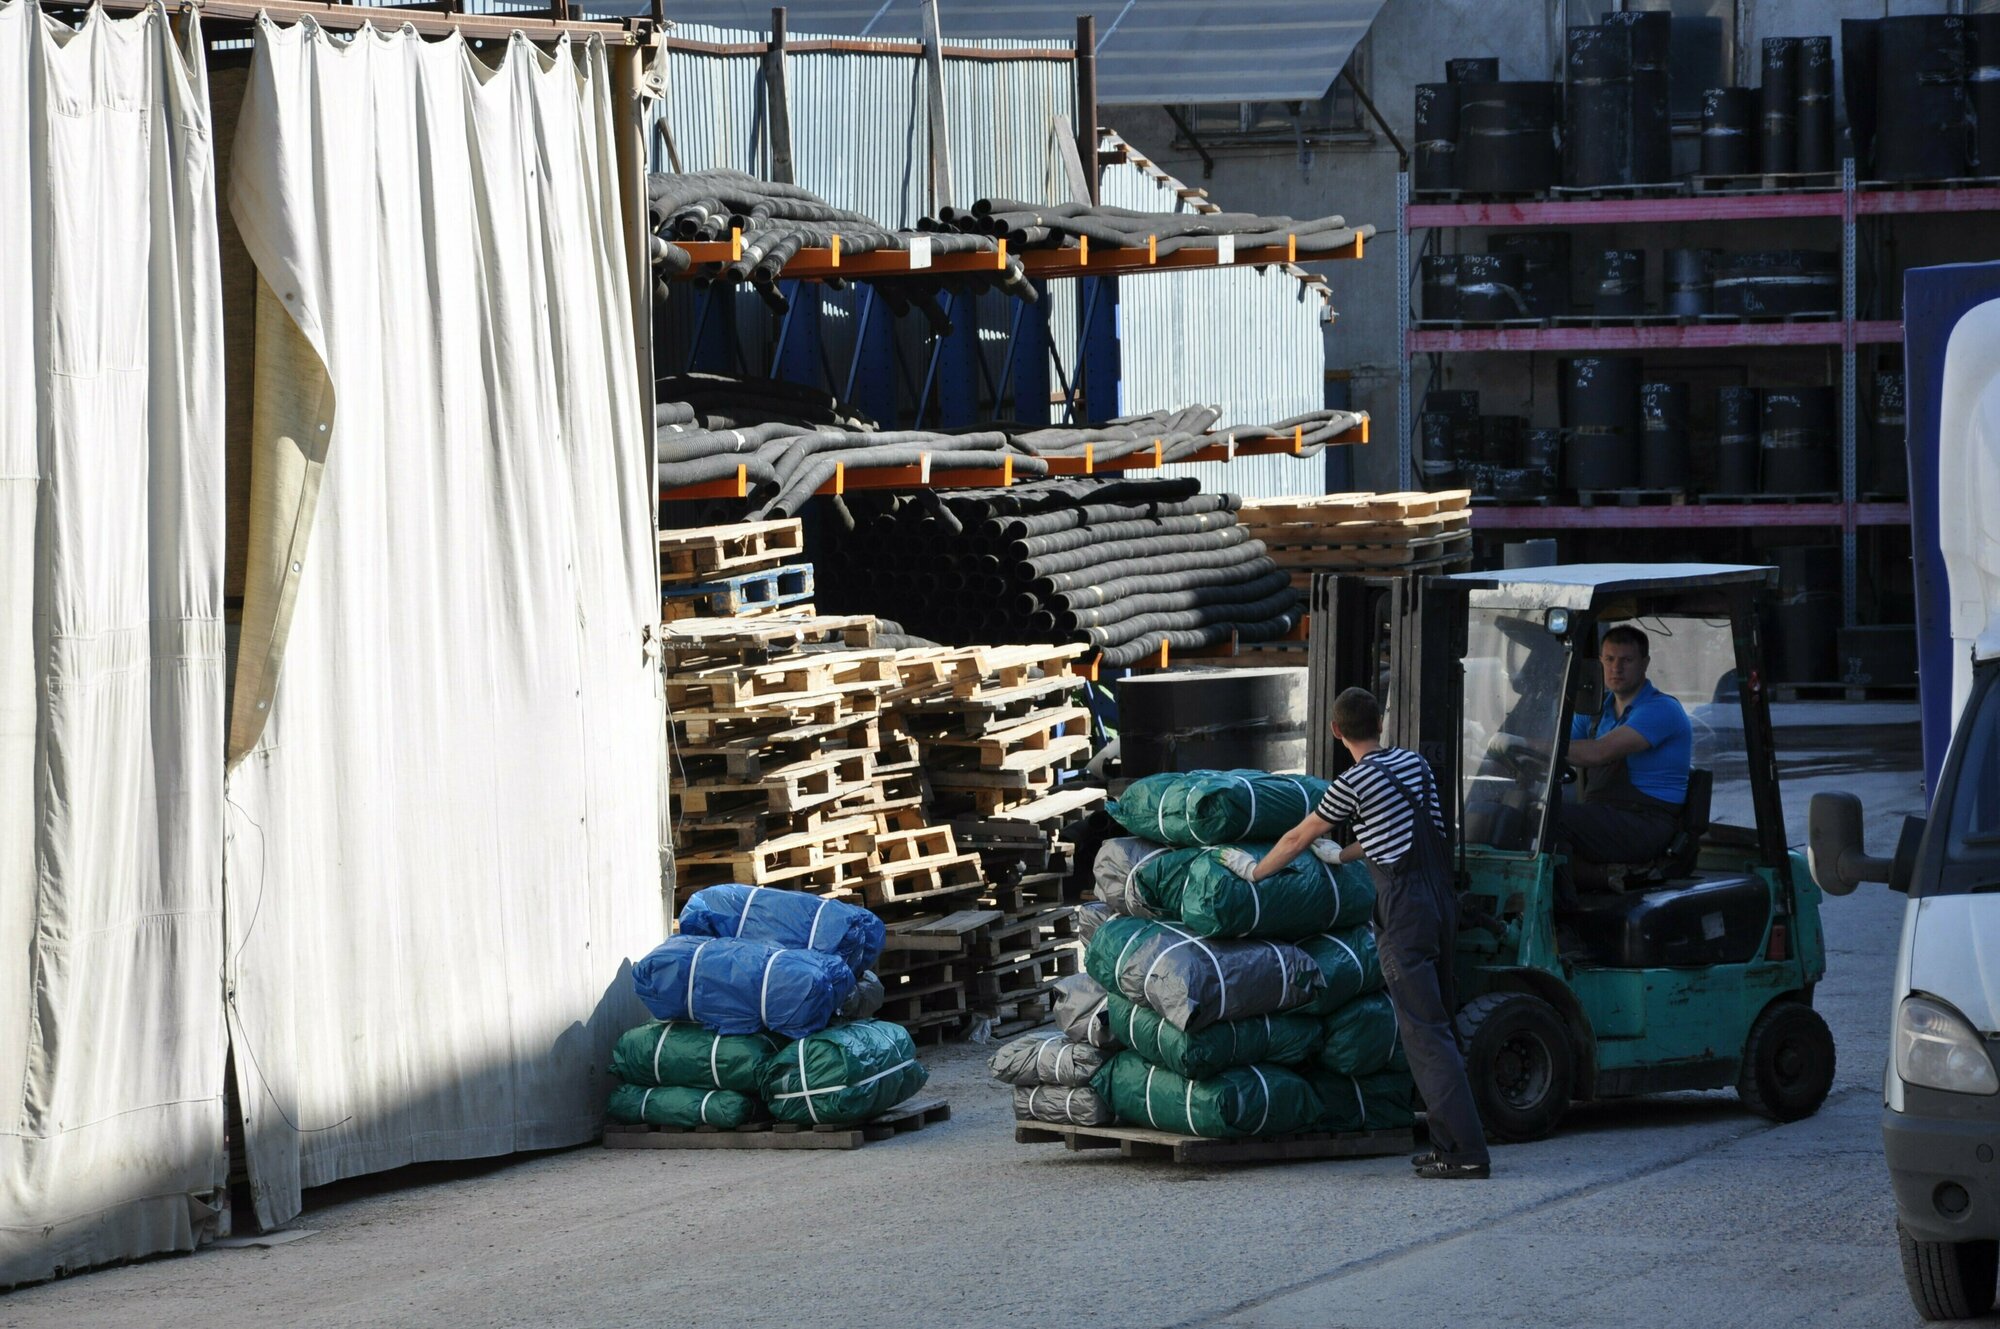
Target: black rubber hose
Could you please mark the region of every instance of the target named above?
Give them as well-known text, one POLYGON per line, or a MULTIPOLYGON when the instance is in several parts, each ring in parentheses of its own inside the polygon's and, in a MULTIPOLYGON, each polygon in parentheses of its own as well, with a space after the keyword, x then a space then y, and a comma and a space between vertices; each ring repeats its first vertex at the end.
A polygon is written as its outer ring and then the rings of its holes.
POLYGON ((1289 571, 1273 567, 1260 574, 1243 580, 1177 590, 1125 596, 1105 605, 1058 613, 1058 622, 1069 632, 1106 627, 1149 613, 1174 612, 1218 605, 1237 605, 1252 604, 1291 588, 1289 571))
POLYGON ((775 478, 768 465, 751 456, 726 454, 696 458, 692 460, 659 464, 656 471, 657 482, 664 487, 677 487, 733 477, 740 467, 745 468, 747 482, 753 485, 774 483, 775 478))
POLYGON ((1171 555, 1198 550, 1216 550, 1232 548, 1252 540, 1248 528, 1233 522, 1222 528, 1193 534, 1146 536, 1105 541, 1021 561, 1016 566, 1014 574, 1017 581, 1043 583, 1056 576, 1156 555, 1171 555))
POLYGON ((1266 554, 1265 546, 1258 540, 1247 540, 1242 543, 1215 548, 1193 549, 1175 549, 1176 541, 1163 542, 1168 548, 1150 555, 1086 567, 1039 578, 1031 585, 1043 595, 1064 595, 1081 587, 1143 574, 1161 574, 1236 565, 1266 554))
POLYGON ((1301 601, 1300 593, 1287 585, 1280 592, 1269 594, 1257 601, 1212 604, 1184 610, 1143 613, 1105 627, 1086 629, 1084 634, 1092 645, 1100 647, 1118 646, 1157 633, 1201 628, 1220 623, 1261 622, 1296 611, 1301 601))
POLYGON ((1163 641, 1172 650, 1195 650, 1227 642, 1233 634, 1240 642, 1251 643, 1280 638, 1297 626, 1297 613, 1279 615, 1256 623, 1216 623, 1202 628, 1157 632, 1117 647, 1104 649, 1100 660, 1105 666, 1116 668, 1132 665, 1155 655, 1163 641))
POLYGON ((1230 584, 1254 575, 1263 575, 1277 566, 1267 554, 1248 558, 1239 563, 1158 573, 1140 572, 1064 592, 1053 599, 1062 612, 1075 613, 1092 607, 1114 603, 1127 596, 1186 590, 1202 586, 1230 584))
POLYGON ((1138 517, 1130 520, 1101 522, 1011 542, 1008 547, 1009 556, 1022 562, 1120 540, 1157 536, 1197 534, 1238 525, 1238 516, 1233 512, 1215 511, 1191 515, 1158 518, 1138 517))

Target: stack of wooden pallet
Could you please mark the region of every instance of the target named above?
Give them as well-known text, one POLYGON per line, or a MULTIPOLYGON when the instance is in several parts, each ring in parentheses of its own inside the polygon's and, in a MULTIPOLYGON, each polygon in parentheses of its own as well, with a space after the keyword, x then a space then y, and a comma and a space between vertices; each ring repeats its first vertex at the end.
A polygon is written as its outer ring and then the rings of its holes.
POLYGON ((778 612, 813 613, 814 568, 803 560, 803 529, 797 518, 660 532, 659 538, 664 620, 670 622, 693 617, 749 617, 778 612))
POLYGON ((934 824, 949 818, 956 848, 976 851, 987 886, 977 908, 916 920, 897 930, 933 965, 950 962, 967 975, 968 1015, 985 1018, 1001 1036, 1044 1022, 1052 1008, 1054 981, 1076 971, 1080 957, 1075 935, 1074 902, 1080 895, 1059 833, 1103 796, 1101 792, 1058 788, 1061 774, 1083 764, 1090 754, 1089 712, 1073 699, 1082 682, 1074 669, 1085 647, 993 646, 898 652, 902 688, 886 702, 885 728, 916 743, 929 789, 926 815, 934 824))
POLYGON ((1471 549, 1469 489, 1433 492, 1353 493, 1320 496, 1245 500, 1239 518, 1279 566, 1290 570, 1294 587, 1308 590, 1315 572, 1350 572, 1387 575, 1445 571, 1469 559, 1471 549))

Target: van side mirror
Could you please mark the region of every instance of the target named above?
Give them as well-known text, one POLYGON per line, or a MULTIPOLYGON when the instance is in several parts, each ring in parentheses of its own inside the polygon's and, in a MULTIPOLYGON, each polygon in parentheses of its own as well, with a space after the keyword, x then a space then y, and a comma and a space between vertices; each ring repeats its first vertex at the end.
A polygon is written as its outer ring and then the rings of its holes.
POLYGON ((1895 861, 1865 854, 1862 805, 1858 797, 1847 793, 1816 793, 1810 801, 1808 823, 1808 861, 1812 877, 1821 890, 1830 895, 1843 896, 1851 893, 1864 881, 1891 882, 1895 861))
POLYGON ((1898 840, 1887 884, 1891 890, 1908 895, 1913 883, 1919 850, 1927 824, 1925 817, 1906 816, 1898 840))

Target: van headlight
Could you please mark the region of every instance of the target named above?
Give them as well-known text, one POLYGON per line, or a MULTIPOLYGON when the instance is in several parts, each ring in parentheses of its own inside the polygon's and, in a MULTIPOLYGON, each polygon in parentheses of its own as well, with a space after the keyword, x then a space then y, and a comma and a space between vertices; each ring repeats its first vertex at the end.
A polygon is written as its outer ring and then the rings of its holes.
POLYGON ((1910 1084, 1957 1093, 1987 1095, 2000 1094, 2000 1079, 1980 1037, 1962 1016, 1945 1004, 1917 996, 1909 996, 1899 1004, 1894 1035, 1895 1068, 1899 1078, 1910 1084))

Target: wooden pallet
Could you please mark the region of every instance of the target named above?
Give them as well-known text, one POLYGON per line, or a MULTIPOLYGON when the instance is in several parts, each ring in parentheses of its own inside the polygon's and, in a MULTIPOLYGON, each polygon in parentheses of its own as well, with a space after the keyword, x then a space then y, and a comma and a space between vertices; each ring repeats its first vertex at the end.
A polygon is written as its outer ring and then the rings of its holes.
POLYGON ((667 623, 690 622, 716 618, 734 620, 772 614, 781 610, 802 611, 815 594, 814 568, 809 564, 799 564, 702 582, 662 585, 663 618, 667 623))
POLYGON ((896 687, 896 664, 891 651, 825 653, 756 665, 717 667, 668 675, 665 681, 669 705, 677 708, 723 712, 800 703, 838 695, 854 710, 879 710, 879 694, 896 687))
POLYGON ((985 889, 986 884, 976 855, 951 854, 887 865, 874 870, 857 887, 867 907, 879 911, 885 907, 900 906, 906 914, 909 906, 952 898, 974 899, 985 889))
POLYGON ((1333 520, 1321 522, 1293 522, 1251 526, 1255 536, 1271 549, 1299 546, 1366 546, 1402 544, 1425 537, 1467 530, 1471 524, 1469 507, 1395 520, 1333 520))
POLYGON ((1463 509, 1470 503, 1470 489, 1451 489, 1431 492, 1416 491, 1339 493, 1315 497, 1245 500, 1238 517, 1254 530, 1292 522, 1397 521, 1463 509))
POLYGON ((817 869, 865 863, 869 857, 873 823, 865 816, 836 820, 816 829, 764 841, 749 847, 683 855, 676 859, 676 870, 692 872, 705 868, 725 869, 731 873, 730 880, 753 885, 775 884, 817 869))
POLYGON ((1821 192, 1839 190, 1841 186, 1841 174, 1836 171, 1801 173, 1758 173, 1711 175, 1696 174, 1689 179, 1695 195, 1723 195, 1777 192, 1821 192))
POLYGON ((1699 500, 1705 504, 1752 505, 1759 504, 1777 504, 1786 505, 1839 503, 1841 499, 1837 491, 1799 494, 1751 493, 1702 493, 1699 500))
POLYGON ((1016 1143, 1063 1143, 1070 1152, 1116 1148, 1121 1157, 1189 1164, 1220 1164, 1372 1157, 1412 1152, 1415 1146, 1414 1133, 1408 1129, 1337 1134, 1319 1133, 1218 1140, 1134 1127, 1085 1127, 1018 1121, 1015 1133, 1016 1143))
POLYGON ((1581 507, 1619 506, 1624 507, 1657 506, 1684 506, 1688 501, 1688 493, 1684 490, 1628 488, 1609 490, 1576 490, 1576 503, 1581 507))
POLYGON ((1557 199, 1632 199, 1677 197, 1687 193, 1687 183, 1682 180, 1591 186, 1554 186, 1548 191, 1551 197, 1557 199))
POLYGON ((1430 560, 1469 556, 1472 538, 1469 531, 1420 537, 1404 543, 1372 546, 1304 546, 1272 549, 1269 555, 1278 566, 1289 569, 1338 570, 1348 568, 1388 568, 1430 560))
POLYGON ((765 807, 780 813, 801 812, 843 797, 870 795, 873 791, 873 751, 864 750, 836 750, 763 772, 751 779, 686 780, 670 784, 670 791, 681 797, 684 810, 696 816, 719 815, 765 807))
POLYGON ((1004 769, 1009 758, 1023 752, 1045 752, 1069 739, 1080 737, 1087 748, 1090 713, 1086 707, 1065 705, 1034 711, 1024 717, 1007 719, 1000 727, 976 736, 944 735, 930 740, 928 747, 944 750, 951 758, 963 755, 950 750, 967 749, 974 763, 983 769, 1004 769))
POLYGON ((826 616, 780 615, 751 619, 696 617, 665 624, 660 635, 668 670, 674 672, 725 664, 762 664, 809 647, 842 646, 851 649, 872 649, 877 643, 877 620, 871 615, 826 616))
POLYGON ((982 1006, 1019 998, 1052 989, 1056 981, 1079 972, 1082 952, 1072 943, 1061 947, 1028 954, 987 965, 974 977, 982 1006))
POLYGON ((734 1129, 710 1127, 682 1128, 646 1125, 613 1124, 605 1126, 604 1147, 615 1149, 827 1149, 850 1150, 947 1121, 950 1117, 950 1104, 941 1098, 905 1104, 866 1122, 847 1126, 802 1126, 789 1123, 761 1123, 734 1129))
POLYGON ((733 734, 726 738, 705 735, 710 741, 675 743, 676 774, 687 782, 754 783, 788 767, 834 752, 870 751, 878 754, 877 770, 884 750, 877 715, 850 715, 823 725, 776 727, 765 733, 733 734))
POLYGON ((680 530, 663 530, 658 534, 663 581, 714 581, 721 573, 758 571, 804 555, 802 522, 795 518, 680 530))

